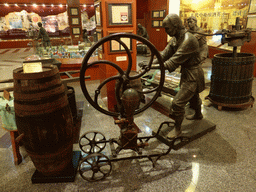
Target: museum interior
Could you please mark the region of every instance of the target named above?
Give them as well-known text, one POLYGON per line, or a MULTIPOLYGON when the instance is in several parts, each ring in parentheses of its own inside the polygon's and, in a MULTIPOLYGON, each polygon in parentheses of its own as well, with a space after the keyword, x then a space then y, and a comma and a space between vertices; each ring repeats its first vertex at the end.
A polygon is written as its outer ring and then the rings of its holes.
POLYGON ((256 110, 253 105, 256 95, 256 59, 256 0, 83 0, 7 0, 0 3, 0 172, 0 191, 7 192, 21 191, 32 192, 38 191, 67 192, 150 192, 256 192, 256 110))

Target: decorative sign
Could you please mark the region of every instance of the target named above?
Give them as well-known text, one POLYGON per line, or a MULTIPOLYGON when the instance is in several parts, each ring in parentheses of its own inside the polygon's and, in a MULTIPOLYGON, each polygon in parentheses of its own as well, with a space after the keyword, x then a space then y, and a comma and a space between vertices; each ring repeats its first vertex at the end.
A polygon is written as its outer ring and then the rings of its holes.
POLYGON ((40 62, 36 62, 32 63, 23 63, 23 72, 26 73, 36 73, 41 72, 43 71, 42 67, 42 63, 40 62))
POLYGON ((126 61, 127 60, 127 56, 117 56, 116 59, 116 61, 126 61))

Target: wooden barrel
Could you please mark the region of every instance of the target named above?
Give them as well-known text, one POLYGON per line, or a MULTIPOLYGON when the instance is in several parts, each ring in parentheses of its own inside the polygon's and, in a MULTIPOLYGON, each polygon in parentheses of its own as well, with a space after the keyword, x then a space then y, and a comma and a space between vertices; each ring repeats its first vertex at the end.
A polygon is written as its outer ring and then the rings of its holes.
POLYGON ((65 88, 61 80, 57 66, 51 65, 43 65, 43 72, 35 73, 23 73, 23 68, 18 68, 13 71, 14 87, 14 103, 16 123, 19 134, 24 134, 23 143, 34 164, 38 171, 45 175, 56 175, 68 166, 71 162, 73 154, 73 141, 72 131, 73 127, 72 116, 65 88))
POLYGON ((249 53, 238 53, 236 57, 231 57, 234 55, 231 53, 222 53, 220 54, 216 54, 213 59, 212 64, 211 87, 209 96, 212 100, 220 103, 229 104, 242 104, 248 102, 252 96, 252 89, 253 75, 255 56, 249 53))

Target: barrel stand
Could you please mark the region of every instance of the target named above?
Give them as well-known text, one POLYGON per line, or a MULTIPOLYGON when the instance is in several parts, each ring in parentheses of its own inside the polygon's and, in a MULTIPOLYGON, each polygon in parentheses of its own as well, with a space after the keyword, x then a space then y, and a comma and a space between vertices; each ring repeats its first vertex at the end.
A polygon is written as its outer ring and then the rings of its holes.
POLYGON ((235 108, 239 108, 244 109, 250 107, 252 108, 255 100, 253 96, 252 96, 248 102, 240 104, 228 104, 217 102, 213 100, 208 96, 206 96, 205 99, 207 99, 214 104, 217 105, 218 110, 221 111, 222 109, 222 107, 235 108))
POLYGON ((22 161, 22 157, 19 150, 20 145, 15 139, 19 136, 18 131, 10 131, 11 140, 13 152, 14 161, 15 165, 19 165, 22 161))
POLYGON ((17 140, 16 142, 16 138, 20 135, 19 134, 17 130, 11 130, 13 131, 8 130, 3 127, 3 129, 8 131, 10 134, 12 147, 13 153, 14 163, 15 165, 19 165, 22 161, 22 157, 19 150, 20 144, 17 140))

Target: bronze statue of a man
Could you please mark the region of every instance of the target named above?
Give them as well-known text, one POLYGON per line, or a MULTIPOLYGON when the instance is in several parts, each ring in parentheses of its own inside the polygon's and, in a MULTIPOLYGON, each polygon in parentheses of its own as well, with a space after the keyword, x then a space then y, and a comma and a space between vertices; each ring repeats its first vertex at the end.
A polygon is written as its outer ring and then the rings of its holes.
POLYGON ((146 28, 139 23, 138 26, 137 34, 147 39, 149 39, 149 38, 146 28))
MULTIPOLYGON (((208 56, 208 47, 207 43, 206 36, 196 33, 193 33, 196 38, 197 38, 199 43, 200 57, 201 61, 205 60, 208 56)), ((203 29, 198 27, 197 25, 197 21, 196 17, 192 16, 187 19, 187 20, 189 28, 191 32, 195 32, 204 33, 204 30, 203 29)))
POLYGON ((41 38, 42 38, 42 42, 44 47, 51 46, 50 39, 48 34, 46 30, 44 30, 46 29, 42 27, 42 23, 40 22, 38 22, 37 25, 39 26, 39 30, 37 39, 36 40, 40 39, 41 38))
MULTIPOLYGON (((171 105, 170 112, 169 116, 175 120, 175 128, 168 134, 167 138, 175 138, 181 134, 181 125, 183 121, 185 113, 185 106, 188 102, 192 103, 195 107, 195 114, 185 118, 192 119, 202 119, 201 106, 202 102, 200 98, 199 93, 203 91, 205 87, 204 73, 200 64, 201 61, 199 51, 199 45, 198 41, 194 35, 187 31, 183 25, 181 20, 178 15, 174 14, 168 14, 163 21, 163 26, 167 34, 172 38, 168 44, 165 48, 161 53, 164 63, 165 68, 170 72, 175 71, 181 65, 181 70, 180 89, 174 98, 171 105)), ((153 62, 152 68, 157 68, 159 67, 157 58, 153 62)))

